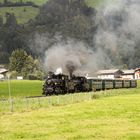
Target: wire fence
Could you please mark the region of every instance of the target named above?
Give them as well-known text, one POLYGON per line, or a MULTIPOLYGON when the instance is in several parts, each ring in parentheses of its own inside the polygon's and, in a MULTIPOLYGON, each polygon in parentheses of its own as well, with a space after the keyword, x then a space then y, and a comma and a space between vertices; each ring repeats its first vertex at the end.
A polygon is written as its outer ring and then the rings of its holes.
POLYGON ((58 106, 70 104, 74 103, 78 103, 79 102, 91 100, 93 95, 93 92, 90 92, 86 93, 82 93, 68 94, 56 96, 41 97, 33 98, 17 98, 5 99, 1 99, 0 102, 0 113, 9 112, 24 111, 34 109, 45 108, 51 106, 58 106))

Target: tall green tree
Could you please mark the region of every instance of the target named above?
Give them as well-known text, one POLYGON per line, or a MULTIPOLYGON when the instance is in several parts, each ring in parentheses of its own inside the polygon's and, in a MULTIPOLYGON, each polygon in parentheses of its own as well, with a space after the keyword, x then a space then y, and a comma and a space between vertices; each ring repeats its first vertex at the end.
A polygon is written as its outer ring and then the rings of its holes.
POLYGON ((18 49, 18 50, 13 51, 10 58, 10 66, 9 66, 11 71, 17 71, 19 73, 23 73, 21 72, 28 73, 32 73, 34 69, 34 58, 33 60, 32 56, 28 55, 27 52, 22 49, 18 49))
POLYGON ((28 55, 26 51, 22 49, 18 49, 14 51, 13 51, 10 58, 10 62, 9 67, 10 67, 10 71, 13 71, 15 74, 15 72, 22 75, 23 77, 28 78, 29 74, 30 76, 33 75, 31 76, 36 77, 36 79, 42 79, 40 75, 44 76, 43 75, 43 72, 40 66, 40 63, 38 59, 32 59, 34 58, 30 55, 28 55))

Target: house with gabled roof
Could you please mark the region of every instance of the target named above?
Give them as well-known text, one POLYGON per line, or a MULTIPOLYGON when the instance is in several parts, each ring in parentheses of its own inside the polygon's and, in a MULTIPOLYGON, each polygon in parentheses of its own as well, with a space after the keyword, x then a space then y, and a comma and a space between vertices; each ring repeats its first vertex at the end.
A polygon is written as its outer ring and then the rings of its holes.
POLYGON ((121 76, 123 73, 123 71, 119 69, 110 69, 108 70, 100 70, 97 72, 98 78, 105 79, 112 79, 121 78, 121 76))
POLYGON ((8 71, 8 70, 4 68, 0 68, 0 79, 4 79, 4 77, 8 71))
POLYGON ((135 79, 140 79, 140 68, 136 68, 135 71, 135 79))
POLYGON ((123 79, 135 79, 135 70, 133 69, 131 70, 121 70, 123 71, 122 76, 123 79))

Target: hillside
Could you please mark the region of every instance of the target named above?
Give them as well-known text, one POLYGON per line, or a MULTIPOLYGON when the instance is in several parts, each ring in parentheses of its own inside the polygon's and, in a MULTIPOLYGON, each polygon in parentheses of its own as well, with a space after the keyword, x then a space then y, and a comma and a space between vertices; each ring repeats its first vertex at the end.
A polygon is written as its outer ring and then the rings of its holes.
MULTIPOLYGON (((31 2, 27 3, 22 3, 28 1, 21 1, 10 5, 16 7, 6 7, 6 3, 1 4, 0 13, 0 28, 1 32, 0 37, 1 39, 0 44, 1 48, 0 55, 0 64, 9 64, 9 56, 11 55, 12 51, 18 48, 22 48, 30 54, 34 55, 34 57, 42 57, 46 54, 44 52, 49 48, 53 50, 54 44, 57 42, 60 46, 68 39, 72 39, 72 42, 68 45, 74 50, 73 46, 83 46, 85 52, 86 58, 85 63, 83 60, 73 61, 74 63, 77 62, 79 69, 82 66, 89 70, 90 67, 91 70, 116 68, 127 69, 133 69, 139 66, 139 38, 139 32, 136 30, 139 29, 139 23, 135 22, 135 19, 139 19, 139 14, 140 4, 138 0, 132 1, 127 0, 120 3, 119 4, 120 0, 107 0, 103 1, 99 0, 85 0, 87 1, 81 0, 74 1, 64 0, 51 0, 42 6, 37 6, 43 4, 42 1, 34 1, 37 5, 31 2), (88 54, 86 47, 90 48, 90 56, 86 54, 88 54), (94 61, 94 64, 89 64, 91 57, 94 61), (39 34, 41 41, 37 41, 38 37, 35 35, 39 34), (16 4, 20 4, 19 8, 16 4), (83 43, 82 45, 78 45, 79 43, 83 43), (134 6, 136 10, 133 10, 134 6), (2 18, 2 17, 4 18, 4 23, 2 18), (20 24, 25 24, 21 26, 20 24)), ((81 59, 80 55, 75 57, 78 59, 81 59)), ((59 68, 61 65, 56 62, 59 68)), ((78 50, 80 54, 81 47, 78 50)), ((74 55, 77 50, 73 52, 74 55)), ((61 57, 59 57, 55 59, 57 60, 61 57)), ((60 60, 66 60, 64 58, 60 60)), ((53 58, 50 59, 53 61, 53 58)))
POLYGON ((6 7, 0 8, 0 14, 4 19, 4 23, 5 21, 5 13, 8 13, 6 12, 10 13, 14 13, 15 17, 16 17, 17 21, 19 24, 23 24, 27 22, 29 21, 27 20, 34 19, 34 17, 38 14, 39 10, 39 8, 35 8, 30 6, 23 6, 21 7, 6 7))
MULTIPOLYGON (((14 13, 18 23, 21 24, 27 23, 30 19, 34 19, 34 17, 38 14, 39 10, 39 8, 37 8, 29 6, 20 6, 18 7, 0 7, 0 14, 4 19, 4 23, 5 21, 5 14, 6 12, 10 13, 14 13)), ((86 0, 88 6, 93 7, 97 7, 102 3, 101 0, 86 0)), ((40 6, 44 4, 44 3, 48 1, 49 0, 22 0, 22 2, 26 2, 30 1, 35 3, 36 5, 40 6)), ((11 2, 19 2, 19 0, 8 0, 11 2)), ((3 0, 0 0, 0 3, 3 3, 3 0)))
MULTIPOLYGON (((24 2, 33 2, 38 5, 42 5, 43 4, 47 1, 49 0, 22 0, 23 3, 24 2)), ((14 2, 20 2, 21 0, 9 0, 7 1, 14 2)), ((0 3, 3 3, 4 0, 0 0, 0 3)))

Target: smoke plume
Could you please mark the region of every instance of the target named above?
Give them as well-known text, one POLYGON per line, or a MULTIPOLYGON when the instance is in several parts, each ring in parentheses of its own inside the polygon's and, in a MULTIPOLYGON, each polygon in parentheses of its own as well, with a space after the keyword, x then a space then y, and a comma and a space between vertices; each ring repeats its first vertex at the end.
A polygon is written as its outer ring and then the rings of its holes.
POLYGON ((56 69, 61 67, 64 73, 76 73, 85 75, 86 73, 90 73, 92 76, 97 70, 101 69, 118 68, 122 68, 125 63, 129 68, 135 68, 140 64, 135 62, 136 54, 140 54, 137 51, 140 46, 140 0, 119 0, 115 2, 110 2, 105 3, 103 7, 97 10, 96 16, 93 16, 93 20, 97 27, 96 32, 93 33, 93 45, 89 45, 82 41, 77 41, 71 38, 64 39, 63 37, 57 34, 53 38, 49 38, 47 34, 39 35, 35 35, 35 42, 32 46, 36 48, 36 51, 43 54, 44 58, 45 69, 48 71, 56 71, 56 69))
POLYGON ((128 65, 129 69, 140 65, 135 61, 137 48, 139 47, 140 43, 140 1, 138 0, 123 0, 105 5, 104 8, 97 13, 96 19, 96 23, 98 26, 97 33, 95 37, 95 47, 103 49, 109 52, 108 55, 111 59, 113 65, 118 66, 121 64, 120 61, 124 62, 128 65))

